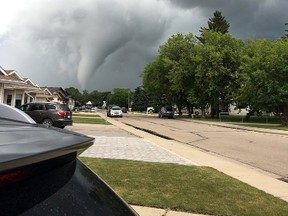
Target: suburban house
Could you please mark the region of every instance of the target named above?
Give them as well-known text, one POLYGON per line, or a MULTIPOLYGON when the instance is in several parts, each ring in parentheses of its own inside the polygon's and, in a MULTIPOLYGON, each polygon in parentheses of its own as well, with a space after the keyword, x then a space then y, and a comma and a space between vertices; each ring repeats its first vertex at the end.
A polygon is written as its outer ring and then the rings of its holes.
POLYGON ((67 104, 70 109, 73 110, 75 106, 75 100, 69 95, 68 95, 66 91, 65 91, 60 87, 42 87, 42 89, 47 90, 52 94, 52 101, 56 103, 63 103, 67 104))
POLYGON ((74 109, 74 101, 63 89, 59 87, 41 88, 30 79, 21 77, 15 70, 4 70, 0 65, 0 103, 7 104, 14 107, 18 107, 23 104, 30 102, 36 101, 40 102, 47 101, 51 101, 61 103, 66 103, 70 108, 74 109))

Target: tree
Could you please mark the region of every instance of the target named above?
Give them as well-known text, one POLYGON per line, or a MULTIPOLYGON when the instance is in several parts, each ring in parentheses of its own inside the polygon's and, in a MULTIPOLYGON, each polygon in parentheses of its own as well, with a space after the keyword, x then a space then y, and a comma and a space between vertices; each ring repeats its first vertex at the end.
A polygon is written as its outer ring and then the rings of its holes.
POLYGON ((184 35, 179 33, 169 38, 167 42, 160 46, 159 51, 161 56, 166 59, 167 62, 169 62, 169 69, 167 77, 168 77, 170 85, 170 89, 173 94, 173 102, 177 104, 180 116, 182 107, 186 106, 190 117, 191 115, 193 106, 188 99, 188 95, 193 92, 194 82, 194 77, 193 62, 191 62, 190 56, 197 41, 194 35, 190 34, 184 35))
POLYGON ((89 91, 87 90, 83 90, 82 96, 80 100, 80 101, 82 105, 86 105, 86 103, 90 100, 89 91))
POLYGON ((70 88, 66 88, 65 90, 68 94, 69 96, 70 94, 75 101, 75 105, 77 106, 81 106, 81 101, 80 103, 82 96, 82 95, 80 91, 76 88, 72 87, 68 87, 70 88))
POLYGON ((102 106, 103 102, 102 96, 100 92, 96 90, 92 91, 89 95, 89 101, 91 101, 93 105, 93 106, 97 106, 98 107, 102 106))
MULTIPOLYGON (((284 38, 288 38, 288 29, 285 29, 285 32, 287 32, 284 37, 284 38)), ((285 23, 285 27, 286 25, 287 27, 288 23, 285 23)))
POLYGON ((200 30, 200 35, 201 36, 197 37, 199 41, 203 43, 205 42, 202 35, 204 31, 213 31, 218 32, 224 34, 228 33, 229 31, 230 24, 228 22, 225 18, 226 17, 223 17, 221 12, 217 10, 214 13, 214 17, 210 18, 209 17, 208 24, 208 28, 202 27, 200 30))
POLYGON ((145 67, 143 72, 141 73, 143 86, 147 94, 150 95, 152 102, 153 100, 153 105, 155 108, 159 108, 163 105, 165 104, 169 104, 173 102, 172 97, 173 96, 171 91, 170 90, 170 82, 168 76, 169 69, 168 66, 167 62, 165 58, 161 56, 157 56, 154 60, 145 67))
POLYGON ((146 111, 146 110, 149 105, 150 107, 152 103, 150 98, 145 91, 143 87, 137 87, 135 90, 133 97, 133 101, 132 110, 136 111, 140 111, 141 112, 146 111))
POLYGON ((238 100, 243 103, 247 103, 251 108, 260 109, 264 111, 277 113, 281 116, 282 124, 288 126, 288 66, 288 41, 284 39, 280 39, 272 42, 264 39, 259 40, 250 40, 247 45, 245 55, 243 55, 241 67, 241 77, 243 81, 243 84, 240 89, 238 100))
POLYGON ((121 107, 128 107, 128 97, 129 89, 115 88, 112 93, 108 95, 108 104, 114 104, 121 107))
POLYGON ((243 41, 234 38, 228 34, 224 34, 212 31, 204 31, 202 34, 203 39, 205 40, 205 44, 199 44, 193 57, 196 65, 196 91, 197 89, 196 95, 199 100, 200 107, 203 109, 208 103, 211 107, 211 117, 218 117, 219 108, 227 107, 231 103, 235 96, 234 93, 238 88, 238 79, 237 75, 241 60, 242 50, 244 46, 243 41))

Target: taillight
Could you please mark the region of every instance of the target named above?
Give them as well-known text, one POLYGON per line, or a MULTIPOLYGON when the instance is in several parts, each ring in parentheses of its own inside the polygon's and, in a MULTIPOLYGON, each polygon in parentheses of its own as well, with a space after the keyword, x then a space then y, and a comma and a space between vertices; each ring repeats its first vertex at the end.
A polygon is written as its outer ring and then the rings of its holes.
POLYGON ((30 171, 28 168, 23 168, 21 169, 12 171, 4 174, 0 174, 0 187, 8 185, 12 183, 13 183, 24 180, 29 175, 30 171))
POLYGON ((56 112, 59 114, 57 115, 66 116, 66 112, 64 111, 63 111, 56 112))

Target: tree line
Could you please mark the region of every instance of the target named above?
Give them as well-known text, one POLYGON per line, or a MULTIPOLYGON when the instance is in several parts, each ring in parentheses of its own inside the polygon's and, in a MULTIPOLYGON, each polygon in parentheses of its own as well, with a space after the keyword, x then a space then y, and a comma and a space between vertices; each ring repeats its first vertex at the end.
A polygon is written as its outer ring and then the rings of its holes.
POLYGON ((229 24, 218 10, 213 17, 208 20, 208 28, 200 28, 200 36, 196 36, 191 33, 187 34, 178 33, 170 37, 164 44, 159 47, 159 54, 152 62, 147 65, 142 73, 143 83, 144 89, 155 103, 159 102, 159 98, 169 104, 176 104, 180 113, 183 107, 187 108, 190 116, 193 112, 193 108, 198 108, 202 110, 202 114, 205 115, 204 109, 211 108, 211 117, 218 117, 218 113, 221 109, 233 104, 239 107, 249 107, 251 111, 260 111, 273 112, 282 117, 283 124, 287 125, 288 121, 288 40, 286 36, 273 41, 265 39, 253 39, 243 40, 235 38, 228 32, 229 28, 229 24))

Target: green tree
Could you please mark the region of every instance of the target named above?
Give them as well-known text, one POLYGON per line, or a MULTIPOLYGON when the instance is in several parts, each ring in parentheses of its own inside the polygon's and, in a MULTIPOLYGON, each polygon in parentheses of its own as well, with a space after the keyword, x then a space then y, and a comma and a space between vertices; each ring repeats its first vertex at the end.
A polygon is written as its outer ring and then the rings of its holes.
POLYGON ((283 125, 288 125, 288 48, 288 41, 284 39, 280 39, 273 42, 263 39, 250 40, 247 45, 245 54, 243 57, 241 67, 241 77, 243 81, 243 84, 240 89, 238 100, 243 103, 245 103, 252 108, 259 109, 269 112, 281 113, 283 125))
POLYGON ((107 99, 108 103, 109 104, 113 104, 117 105, 121 107, 128 107, 128 95, 130 90, 129 89, 115 88, 112 93, 109 94, 107 99))
POLYGON ((96 90, 93 91, 89 94, 89 100, 92 102, 93 106, 97 106, 98 107, 102 106, 103 102, 103 101, 102 97, 101 92, 100 92, 96 90))
MULTIPOLYGON (((288 29, 285 29, 286 34, 285 34, 284 38, 288 38, 288 29)), ((285 26, 288 26, 288 23, 285 23, 285 26)))
POLYGON ((168 76, 169 68, 168 70, 168 65, 165 58, 161 56, 157 56, 152 62, 147 65, 146 66, 141 74, 143 86, 146 92, 151 98, 153 102, 153 106, 155 106, 155 108, 158 108, 165 104, 169 104, 173 102, 172 97, 173 96, 170 90, 170 82, 168 76))
POLYGON ((190 57, 197 40, 192 34, 184 35, 179 33, 169 38, 167 42, 160 46, 159 51, 161 56, 166 59, 167 64, 169 64, 168 70, 169 69, 167 77, 168 77, 170 85, 170 90, 173 94, 173 102, 177 105, 180 115, 181 113, 181 108, 186 106, 190 117, 193 107, 193 106, 188 99, 188 95, 193 92, 194 82, 194 76, 193 64, 190 57))
POLYGON ((71 87, 67 88, 65 90, 68 94, 69 96, 70 94, 75 101, 75 105, 77 106, 81 106, 82 105, 80 101, 81 101, 82 95, 80 91, 77 88, 71 87))
POLYGON ((84 105, 90 100, 90 95, 88 90, 83 90, 82 96, 80 100, 81 104, 84 105))
POLYGON ((146 111, 147 107, 151 106, 152 103, 150 98, 147 94, 143 88, 144 87, 137 87, 135 90, 133 97, 133 101, 132 110, 135 111, 139 111, 141 112, 146 111))
POLYGON ((234 38, 228 34, 224 34, 212 31, 204 31, 202 34, 206 44, 199 44, 194 55, 192 57, 196 63, 196 91, 197 89, 196 95, 199 101, 201 108, 207 104, 211 105, 211 117, 218 117, 218 113, 219 109, 226 107, 232 102, 235 96, 234 92, 238 89, 238 71, 241 61, 241 55, 244 45, 243 41, 234 38))
POLYGON ((196 38, 198 38, 200 42, 204 43, 205 41, 202 34, 206 31, 213 31, 218 32, 224 34, 228 33, 229 31, 230 24, 228 22, 225 18, 220 11, 216 10, 213 15, 215 16, 211 18, 209 18, 208 23, 208 28, 202 27, 200 30, 200 36, 196 38))

